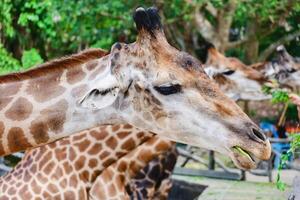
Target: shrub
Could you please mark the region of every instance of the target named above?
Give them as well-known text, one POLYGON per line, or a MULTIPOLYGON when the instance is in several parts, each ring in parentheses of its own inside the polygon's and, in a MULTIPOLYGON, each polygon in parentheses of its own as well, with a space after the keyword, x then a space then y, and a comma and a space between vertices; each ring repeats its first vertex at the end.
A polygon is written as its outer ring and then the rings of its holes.
POLYGON ((0 74, 2 74, 14 71, 18 71, 20 68, 20 64, 18 60, 13 57, 12 56, 12 55, 8 53, 6 49, 5 49, 1 43, 0 44, 0 74))
POLYGON ((22 63, 22 67, 25 69, 27 69, 36 65, 43 63, 43 60, 40 55, 36 49, 32 48, 33 49, 27 50, 24 51, 21 59, 22 63))

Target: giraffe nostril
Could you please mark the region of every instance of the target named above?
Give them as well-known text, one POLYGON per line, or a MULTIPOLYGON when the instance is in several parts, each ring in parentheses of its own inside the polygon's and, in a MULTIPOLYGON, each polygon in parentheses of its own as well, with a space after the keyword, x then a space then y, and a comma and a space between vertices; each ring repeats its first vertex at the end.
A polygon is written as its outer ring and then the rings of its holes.
POLYGON ((259 142, 263 141, 263 142, 267 140, 267 139, 264 133, 260 130, 256 128, 252 128, 252 134, 250 134, 250 138, 254 140, 259 142))

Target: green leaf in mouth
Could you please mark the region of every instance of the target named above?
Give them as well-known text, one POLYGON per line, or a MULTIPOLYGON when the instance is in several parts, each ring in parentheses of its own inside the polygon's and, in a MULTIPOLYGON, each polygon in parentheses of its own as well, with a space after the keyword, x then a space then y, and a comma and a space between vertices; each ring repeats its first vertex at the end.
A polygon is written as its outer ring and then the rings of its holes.
POLYGON ((241 148, 237 146, 234 146, 233 148, 234 152, 235 152, 241 155, 246 157, 250 160, 253 161, 253 160, 249 154, 249 153, 244 150, 241 148))

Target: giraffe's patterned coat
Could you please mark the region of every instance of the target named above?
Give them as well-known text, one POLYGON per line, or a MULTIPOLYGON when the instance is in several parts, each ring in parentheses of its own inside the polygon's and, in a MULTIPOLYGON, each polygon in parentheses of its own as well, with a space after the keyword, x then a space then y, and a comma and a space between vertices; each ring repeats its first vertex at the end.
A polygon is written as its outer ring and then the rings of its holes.
MULTIPOLYGON (((165 151, 169 150, 173 143, 166 140, 155 137, 151 133, 143 132, 129 125, 104 126, 88 130, 71 136, 52 143, 29 151, 18 165, 8 174, 0 178, 0 200, 9 199, 87 199, 89 196, 89 191, 95 181, 102 171, 114 163, 117 163, 118 168, 109 168, 116 170, 121 170, 120 173, 125 173, 130 169, 130 174, 126 175, 127 181, 132 177, 153 158, 165 151), (146 142, 148 145, 141 145, 146 142), (137 150, 138 146, 142 146, 137 150), (125 154, 127 156, 122 158, 125 154)), ((112 175, 107 182, 115 184, 115 180, 112 175)), ((126 183, 119 185, 118 189, 124 191, 126 183)))

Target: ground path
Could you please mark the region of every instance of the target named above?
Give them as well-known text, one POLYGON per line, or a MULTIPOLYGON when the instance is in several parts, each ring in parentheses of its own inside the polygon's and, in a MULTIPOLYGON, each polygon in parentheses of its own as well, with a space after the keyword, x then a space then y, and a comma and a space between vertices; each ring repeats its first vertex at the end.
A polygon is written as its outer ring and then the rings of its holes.
MULTIPOLYGON (((284 200, 288 199, 291 189, 290 185, 292 184, 293 178, 300 171, 287 170, 289 171, 284 171, 283 180, 288 184, 287 189, 283 192, 278 190, 273 183, 267 183, 267 177, 258 177, 247 173, 247 181, 235 181, 197 177, 180 176, 176 175, 173 176, 174 178, 187 181, 209 186, 204 190, 204 191, 199 198, 199 200, 284 200)), ((276 172, 273 172, 275 178, 276 176, 276 172)))

